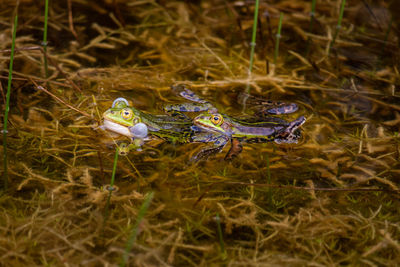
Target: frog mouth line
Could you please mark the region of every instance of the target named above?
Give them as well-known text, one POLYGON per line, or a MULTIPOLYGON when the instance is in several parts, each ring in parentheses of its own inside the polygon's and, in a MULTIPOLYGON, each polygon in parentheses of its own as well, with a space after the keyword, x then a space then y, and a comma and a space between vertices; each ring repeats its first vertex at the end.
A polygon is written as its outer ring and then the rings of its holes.
POLYGON ((106 129, 117 133, 128 137, 133 137, 133 136, 128 127, 114 122, 113 121, 108 119, 104 119, 103 122, 106 129))
POLYGON ((202 122, 198 121, 194 121, 194 125, 198 127, 207 131, 207 130, 218 133, 225 134, 224 132, 220 130, 210 126, 202 122))

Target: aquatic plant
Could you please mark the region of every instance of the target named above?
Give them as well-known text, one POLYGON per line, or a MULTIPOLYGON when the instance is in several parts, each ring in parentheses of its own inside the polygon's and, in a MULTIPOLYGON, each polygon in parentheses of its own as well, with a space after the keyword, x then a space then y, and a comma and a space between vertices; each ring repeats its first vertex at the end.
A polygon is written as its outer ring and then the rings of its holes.
MULTIPOLYGON (((313 31, 314 24, 315 20, 316 0, 312 0, 311 7, 310 18, 309 29, 309 33, 312 33, 313 31)), ((309 54, 311 43, 311 37, 308 37, 307 40, 307 45, 306 56, 310 55, 309 54)))
POLYGON ((279 52, 279 45, 281 37, 281 30, 283 18, 283 14, 281 11, 279 19, 278 28, 276 36, 275 48, 274 53, 274 64, 276 65, 279 52))
POLYGON ((253 22, 252 31, 252 37, 250 45, 251 48, 250 53, 250 58, 248 72, 249 78, 251 75, 253 66, 256 42, 257 26, 258 18, 259 4, 259 0, 257 0, 255 1, 254 12, 253 22))
MULTIPOLYGON (((250 44, 250 57, 248 71, 248 79, 252 78, 251 77, 254 61, 255 48, 256 44, 257 27, 258 17, 259 4, 259 0, 257 0, 255 1, 254 12, 253 20, 252 33, 252 38, 250 44)), ((250 89, 250 80, 246 85, 246 92, 249 93, 250 89)), ((245 108, 246 99, 245 97, 243 101, 243 105, 245 108)))
POLYGON ((343 18, 345 3, 346 5, 346 0, 342 0, 339 13, 339 16, 336 28, 335 27, 335 31, 331 41, 329 45, 328 51, 328 55, 330 53, 331 49, 335 43, 336 39, 341 27, 341 23, 343 18))
POLYGON ((44 55, 43 56, 44 64, 45 78, 49 77, 48 76, 48 72, 47 57, 47 42, 48 18, 48 8, 49 0, 45 0, 45 6, 44 17, 43 36, 43 41, 42 43, 44 55))
POLYGON ((126 265, 128 263, 129 255, 135 242, 140 230, 140 224, 146 214, 149 207, 154 196, 154 192, 149 192, 146 196, 139 210, 135 223, 131 229, 129 237, 125 247, 125 249, 120 265, 122 267, 126 265))
POLYGON ((112 193, 115 189, 114 187, 115 177, 118 159, 119 151, 119 147, 117 146, 116 145, 114 159, 113 163, 113 167, 112 172, 110 184, 103 189, 108 190, 108 195, 105 208, 104 214, 103 227, 106 222, 107 222, 109 215, 110 200, 111 200, 112 193))
POLYGON ((13 28, 12 35, 12 44, 10 58, 8 77, 7 89, 5 111, 4 116, 3 129, 2 134, 3 132, 3 165, 4 169, 3 176, 3 186, 6 191, 8 187, 8 167, 7 148, 8 118, 9 111, 10 107, 10 100, 11 90, 12 76, 14 57, 15 44, 17 24, 18 24, 18 17, 19 16, 15 15, 13 28))
POLYGON ((215 218, 217 225, 217 231, 219 242, 221 254, 221 258, 224 260, 226 259, 227 255, 225 248, 225 246, 222 232, 221 221, 220 217, 218 213, 217 212, 215 218))

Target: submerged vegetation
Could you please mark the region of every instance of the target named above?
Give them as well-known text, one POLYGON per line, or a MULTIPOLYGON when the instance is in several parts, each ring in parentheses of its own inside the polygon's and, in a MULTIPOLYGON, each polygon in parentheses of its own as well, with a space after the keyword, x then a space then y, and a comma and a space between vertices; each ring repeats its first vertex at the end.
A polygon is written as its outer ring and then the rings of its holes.
POLYGON ((7 152, 7 165, 1 165, 0 226, 0 266, 65 265, 189 266, 330 265, 394 266, 400 262, 400 189, 399 20, 396 1, 259 1, 257 34, 253 33, 255 1, 108 1, 69 0, 49 2, 47 22, 45 1, 6 1, 1 2, 0 21, 0 94, 2 128, 8 121, 7 142, 3 141, 1 153, 7 152), (288 121, 303 115, 308 120, 301 127, 302 138, 298 144, 255 143, 243 145, 242 153, 230 161, 224 160, 228 145, 222 152, 194 164, 189 160, 205 146, 200 143, 176 143, 154 138, 145 142, 141 151, 132 151, 118 157, 115 146, 130 139, 99 129, 103 114, 118 97, 126 98, 136 109, 153 114, 164 114, 162 106, 183 102, 169 87, 176 84, 185 84, 224 113, 234 117, 257 114, 257 107, 250 105, 243 108, 239 95, 249 88, 249 94, 260 98, 295 103, 300 107, 297 112, 278 116, 288 121), (7 92, 14 20, 18 16, 10 96, 7 92), (9 95, 9 115, 5 115, 9 95))

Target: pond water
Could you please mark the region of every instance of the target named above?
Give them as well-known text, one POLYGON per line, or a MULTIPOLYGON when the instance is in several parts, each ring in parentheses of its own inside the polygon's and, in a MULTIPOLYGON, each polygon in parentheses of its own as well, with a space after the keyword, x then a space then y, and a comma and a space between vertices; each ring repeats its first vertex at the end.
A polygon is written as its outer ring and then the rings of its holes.
MULTIPOLYGON (((15 57, 7 140, 8 168, 8 188, 0 197, 0 235, 8 238, 0 240, 0 265, 60 265, 64 264, 113 265, 120 263, 132 231, 137 230, 137 236, 129 255, 129 266, 187 266, 352 265, 395 266, 400 259, 399 199, 400 155, 399 147, 400 115, 398 84, 398 18, 388 2, 368 5, 363 1, 347 2, 341 27, 336 27, 341 1, 318 2, 315 20, 310 24, 311 3, 300 1, 261 2, 253 70, 248 74, 254 3, 239 1, 136 1, 68 1, 50 4, 48 63, 49 79, 44 79, 43 54, 34 48, 41 39, 43 17, 32 17, 31 8, 43 9, 29 0, 20 4, 16 48, 33 48, 18 51, 15 57), (238 100, 239 93, 249 90, 250 94, 263 99, 298 104, 299 110, 293 113, 273 116, 289 121, 305 115, 306 121, 300 128, 302 136, 297 144, 243 143, 243 151, 231 161, 223 160, 230 146, 225 146, 221 152, 194 163, 189 160, 208 144, 201 143, 173 143, 154 137, 145 141, 141 151, 134 150, 118 157, 111 197, 108 190, 114 167, 116 143, 130 143, 129 138, 101 130, 103 115, 117 97, 125 97, 131 106, 153 115, 165 115, 163 105, 186 102, 171 90, 171 85, 186 84, 191 90, 217 107, 220 112, 235 117, 246 115, 254 117, 259 108, 249 104, 244 108, 238 100), (278 58, 274 65, 274 51, 280 11, 284 13, 278 58), (155 192, 149 207, 141 218, 140 207, 150 192, 155 192), (336 28, 340 29, 335 44, 331 43, 336 28)), ((11 20, 15 4, 6 2, 0 16, 2 35, 0 61, 2 65, 1 90, 6 91, 9 56, 5 51, 11 44, 11 20)), ((199 113, 188 113, 191 119, 199 113)))

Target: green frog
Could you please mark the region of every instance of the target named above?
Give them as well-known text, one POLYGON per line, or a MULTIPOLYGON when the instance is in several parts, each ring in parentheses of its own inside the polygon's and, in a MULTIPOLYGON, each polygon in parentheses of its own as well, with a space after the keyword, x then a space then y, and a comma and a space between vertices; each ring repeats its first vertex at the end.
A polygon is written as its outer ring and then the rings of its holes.
POLYGON ((191 138, 195 131, 196 127, 193 127, 192 120, 188 117, 179 113, 174 113, 170 115, 154 115, 139 110, 129 105, 128 101, 123 98, 118 98, 114 100, 111 108, 103 113, 104 123, 103 128, 134 139, 145 139, 149 134, 173 142, 184 143, 191 142, 191 138))
POLYGON ((197 137, 197 142, 204 142, 213 143, 213 145, 205 148, 196 155, 194 159, 196 161, 211 154, 221 151, 226 144, 231 140, 231 147, 224 159, 230 160, 242 151, 242 142, 251 143, 270 142, 272 141, 279 144, 284 143, 297 143, 302 134, 298 129, 306 120, 304 115, 290 122, 277 118, 271 118, 263 121, 241 120, 217 113, 206 113, 198 116, 193 120, 194 126, 210 134, 205 134, 197 137))
MULTIPOLYGON (((112 107, 103 114, 104 120, 104 128, 129 137, 133 139, 136 145, 140 147, 148 134, 170 141, 182 143, 196 142, 213 143, 213 145, 205 148, 192 158, 192 161, 197 161, 222 150, 229 140, 231 141, 231 148, 225 158, 230 159, 240 153, 242 149, 241 142, 250 142, 248 143, 273 141, 277 143, 296 143, 300 136, 298 128, 305 122, 305 118, 302 116, 292 122, 288 122, 279 118, 267 117, 252 119, 245 119, 233 118, 223 114, 219 114, 217 110, 213 105, 197 96, 197 95, 183 86, 174 86, 173 89, 185 98, 195 101, 196 103, 174 105, 166 106, 164 110, 175 113, 168 115, 154 115, 143 112, 135 108, 130 106, 127 100, 123 98, 118 98, 113 102, 112 107), (208 110, 209 113, 199 115, 193 120, 181 113, 176 113, 177 112, 194 112, 208 110)), ((274 113, 284 111, 283 107, 293 113, 293 104, 291 109, 287 106, 272 107, 270 113, 274 113)))
POLYGON ((274 115, 291 113, 297 111, 298 107, 293 103, 276 102, 259 99, 246 95, 246 99, 250 99, 254 105, 257 104, 261 106, 255 118, 234 118, 227 115, 218 113, 218 110, 209 102, 201 98, 183 85, 172 86, 172 89, 181 96, 196 103, 186 103, 175 105, 169 105, 164 108, 167 110, 173 110, 183 112, 188 112, 209 111, 194 118, 192 128, 195 128, 198 134, 192 136, 192 142, 198 142, 213 143, 213 145, 204 149, 197 154, 192 160, 196 161, 218 152, 231 140, 231 147, 224 159, 230 160, 242 151, 242 142, 252 143, 267 142, 273 141, 278 144, 285 143, 296 143, 301 135, 298 129, 306 120, 304 116, 298 118, 291 122, 275 117, 267 117, 266 114, 274 114, 274 115))

